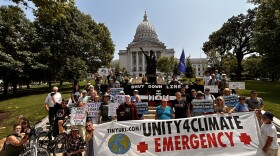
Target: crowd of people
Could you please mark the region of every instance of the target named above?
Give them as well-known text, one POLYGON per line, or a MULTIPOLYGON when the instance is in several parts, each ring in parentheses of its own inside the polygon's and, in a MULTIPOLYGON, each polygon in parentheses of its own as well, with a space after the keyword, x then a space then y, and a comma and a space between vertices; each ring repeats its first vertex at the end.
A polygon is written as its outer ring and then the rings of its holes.
MULTIPOLYGON (((119 94, 125 96, 125 101, 118 106, 115 116, 108 116, 109 105, 113 98, 110 92, 110 88, 118 88, 129 83, 128 81, 124 80, 124 84, 117 81, 116 76, 112 73, 107 77, 108 83, 108 88, 107 92, 103 93, 100 91, 101 77, 96 75, 95 86, 88 83, 86 89, 81 91, 78 84, 75 85, 71 94, 70 101, 66 99, 63 99, 57 87, 53 87, 52 92, 48 94, 45 100, 45 108, 48 112, 49 125, 53 126, 54 131, 53 136, 56 137, 61 134, 66 134, 69 143, 67 147, 67 154, 73 156, 80 156, 84 150, 87 156, 92 156, 94 152, 93 143, 94 125, 109 122, 115 120, 119 121, 136 120, 140 120, 144 119, 144 114, 138 114, 136 106, 137 103, 141 101, 138 90, 134 90, 133 95, 126 95, 122 90, 119 94), (97 117, 88 117, 85 125, 73 125, 69 134, 66 133, 63 126, 64 123, 71 113, 71 110, 67 107, 70 103, 75 107, 86 107, 88 102, 100 102, 99 112, 97 117)), ((260 111, 263 109, 264 105, 262 98, 258 97, 255 90, 251 91, 250 97, 239 96, 237 91, 232 90, 228 88, 228 81, 225 74, 220 75, 217 70, 216 72, 210 76, 209 70, 205 72, 204 83, 206 85, 219 85, 219 95, 214 96, 210 92, 210 87, 205 86, 204 91, 202 91, 191 89, 189 93, 187 88, 183 86, 178 92, 174 93, 177 99, 169 101, 165 98, 162 99, 160 103, 156 108, 155 119, 158 120, 163 120, 185 118, 196 116, 212 114, 216 113, 221 114, 239 112, 244 112, 255 111, 259 120, 261 126, 262 140, 263 146, 262 150, 268 155, 276 156, 278 148, 276 128, 272 125, 273 113, 267 112, 262 115, 260 111), (213 100, 213 112, 194 112, 192 101, 195 100, 213 100), (231 107, 225 105, 224 96, 234 95, 238 96, 239 102, 235 106, 231 107)), ((27 132, 30 127, 28 120, 20 117, 18 122, 20 123, 14 126, 14 133, 8 136, 4 146, 6 155, 11 155, 11 150, 14 155, 19 155, 28 139, 25 135, 21 135, 27 132)), ((179 84, 179 83, 174 76, 170 84, 179 84)), ((193 85, 197 85, 201 83, 197 80, 193 85)))

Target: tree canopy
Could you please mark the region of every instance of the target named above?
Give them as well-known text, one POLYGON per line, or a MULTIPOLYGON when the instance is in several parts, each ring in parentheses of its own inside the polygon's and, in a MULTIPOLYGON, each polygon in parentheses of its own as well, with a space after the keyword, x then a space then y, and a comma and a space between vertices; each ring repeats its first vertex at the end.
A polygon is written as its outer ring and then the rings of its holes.
POLYGON ((203 45, 203 50, 208 57, 210 54, 213 55, 213 51, 218 55, 223 56, 228 53, 233 53, 237 60, 238 69, 236 74, 238 80, 241 80, 241 74, 243 69, 242 66, 241 62, 245 55, 250 54, 255 52, 255 50, 252 46, 253 36, 253 30, 255 19, 255 10, 248 10, 248 12, 246 15, 240 14, 241 15, 231 17, 228 21, 224 23, 222 27, 218 30, 212 33, 209 37, 209 41, 205 42, 203 45))

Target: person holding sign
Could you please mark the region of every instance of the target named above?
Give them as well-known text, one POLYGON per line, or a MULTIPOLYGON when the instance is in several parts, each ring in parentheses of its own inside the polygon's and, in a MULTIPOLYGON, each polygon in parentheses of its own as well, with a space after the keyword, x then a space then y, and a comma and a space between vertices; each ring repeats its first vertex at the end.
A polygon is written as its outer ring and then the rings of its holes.
POLYGON ((174 118, 173 112, 171 107, 167 106, 167 100, 164 98, 163 97, 161 104, 162 105, 157 106, 156 110, 155 119, 163 120, 167 119, 171 119, 174 118))
POLYGON ((220 114, 228 113, 228 108, 229 107, 225 106, 223 97, 222 96, 218 96, 220 97, 217 97, 216 102, 216 104, 214 104, 214 112, 217 113, 222 113, 220 114))
POLYGON ((138 114, 137 109, 135 104, 131 102, 130 97, 131 96, 127 95, 125 97, 125 103, 121 104, 117 109, 117 120, 119 121, 134 120, 138 120, 138 114))
POLYGON ((252 90, 251 93, 250 97, 249 97, 245 99, 245 103, 248 104, 249 111, 254 111, 256 109, 263 109, 264 105, 262 98, 257 97, 257 92, 254 90, 252 90))
POLYGON ((188 112, 187 102, 181 99, 181 94, 180 92, 176 92, 176 99, 173 101, 171 106, 175 115, 175 119, 182 118, 187 118, 187 114, 191 112, 188 112))
POLYGON ((236 112, 248 112, 249 111, 248 106, 249 105, 245 104, 245 97, 241 96, 239 98, 239 103, 233 108, 229 111, 229 113, 236 112))

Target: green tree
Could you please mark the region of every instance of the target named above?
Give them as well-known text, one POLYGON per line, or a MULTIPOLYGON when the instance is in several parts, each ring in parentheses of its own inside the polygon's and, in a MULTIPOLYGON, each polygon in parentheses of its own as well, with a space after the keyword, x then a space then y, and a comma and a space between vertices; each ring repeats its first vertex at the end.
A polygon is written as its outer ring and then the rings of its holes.
POLYGON ((241 15, 231 17, 226 23, 224 23, 222 27, 217 31, 212 33, 209 37, 209 41, 205 42, 203 45, 203 50, 207 56, 212 50, 216 51, 219 55, 223 56, 227 53, 232 53, 236 57, 238 69, 236 72, 237 79, 241 81, 241 74, 243 69, 241 64, 244 57, 244 56, 255 52, 254 48, 252 46, 253 34, 253 30, 255 19, 255 10, 248 10, 248 12, 246 15, 240 14, 241 15))
POLYGON ((157 69, 161 72, 163 72, 166 77, 167 77, 173 74, 174 68, 174 66, 178 66, 178 62, 176 58, 174 57, 167 57, 163 56, 159 58, 157 62, 157 69))
POLYGON ((17 4, 22 4, 26 9, 30 9, 39 17, 46 22, 52 23, 53 22, 61 20, 66 18, 65 14, 70 10, 70 5, 74 5, 75 4, 75 0, 9 0, 17 4), (35 4, 35 8, 32 8, 30 4, 31 3, 35 4), (37 12, 38 10, 39 9, 42 11, 37 12))
POLYGON ((242 62, 244 69, 244 74, 242 74, 246 77, 251 78, 258 78, 262 76, 265 76, 265 72, 266 73, 263 69, 262 58, 259 56, 253 55, 249 57, 248 57, 242 62))
POLYGON ((186 60, 186 71, 185 75, 187 78, 191 78, 195 77, 195 70, 192 66, 190 59, 190 56, 188 56, 186 60))
POLYGON ((273 81, 279 79, 280 74, 279 70, 280 66, 279 57, 280 59, 280 39, 279 41, 280 35, 280 10, 279 12, 280 5, 280 1, 276 1, 256 0, 252 0, 250 1, 254 3, 257 5, 256 22, 254 30, 254 45, 262 57, 262 62, 268 71, 269 69, 269 74, 273 81))
POLYGON ((2 6, 0 9, 0 69, 1 71, 0 76, 4 81, 4 94, 7 94, 8 83, 13 83, 13 94, 15 95, 17 91, 17 84, 24 79, 27 83, 31 81, 34 71, 44 66, 37 60, 39 53, 36 53, 32 47, 33 43, 36 39, 36 36, 33 25, 25 16, 23 12, 18 7, 10 6, 2 6))
MULTIPOLYGON (((89 15, 86 15, 81 12, 73 5, 69 5, 70 10, 66 12, 65 17, 67 18, 57 21, 51 23, 41 19, 40 15, 35 19, 35 23, 40 40, 42 51, 45 57, 41 58, 50 67, 46 70, 50 87, 51 83, 51 80, 57 79, 61 81, 72 81, 76 82, 77 80, 85 78, 85 74, 81 74, 85 71, 91 73, 96 72, 99 67, 103 66, 107 66, 111 61, 113 57, 114 49, 114 45, 110 37, 110 33, 104 24, 98 24, 93 21, 89 15), (69 60, 74 61, 74 57, 79 65, 75 66, 77 71, 73 70, 71 76, 68 75, 69 69, 65 68, 64 65, 69 64, 69 60), (76 75, 72 75, 76 73, 76 75)), ((44 13, 44 10, 39 9, 38 12, 44 13)))

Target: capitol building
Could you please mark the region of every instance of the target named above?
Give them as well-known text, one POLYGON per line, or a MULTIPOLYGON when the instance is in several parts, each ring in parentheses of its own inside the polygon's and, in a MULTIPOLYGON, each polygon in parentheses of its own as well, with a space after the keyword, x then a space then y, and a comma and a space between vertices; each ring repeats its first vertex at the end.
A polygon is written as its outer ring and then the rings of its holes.
MULTIPOLYGON (((137 77, 140 73, 145 76, 146 70, 146 60, 145 56, 140 49, 141 46, 144 51, 145 51, 147 55, 149 55, 151 49, 155 52, 157 61, 161 56, 172 57, 174 57, 174 53, 175 53, 174 49, 167 49, 164 43, 159 40, 156 32, 154 27, 150 21, 148 19, 146 12, 145 12, 143 21, 139 24, 136 30, 133 41, 127 46, 126 50, 119 50, 119 60, 121 65, 125 67, 132 77, 137 77)), ((160 74, 159 70, 156 74, 160 74)))

